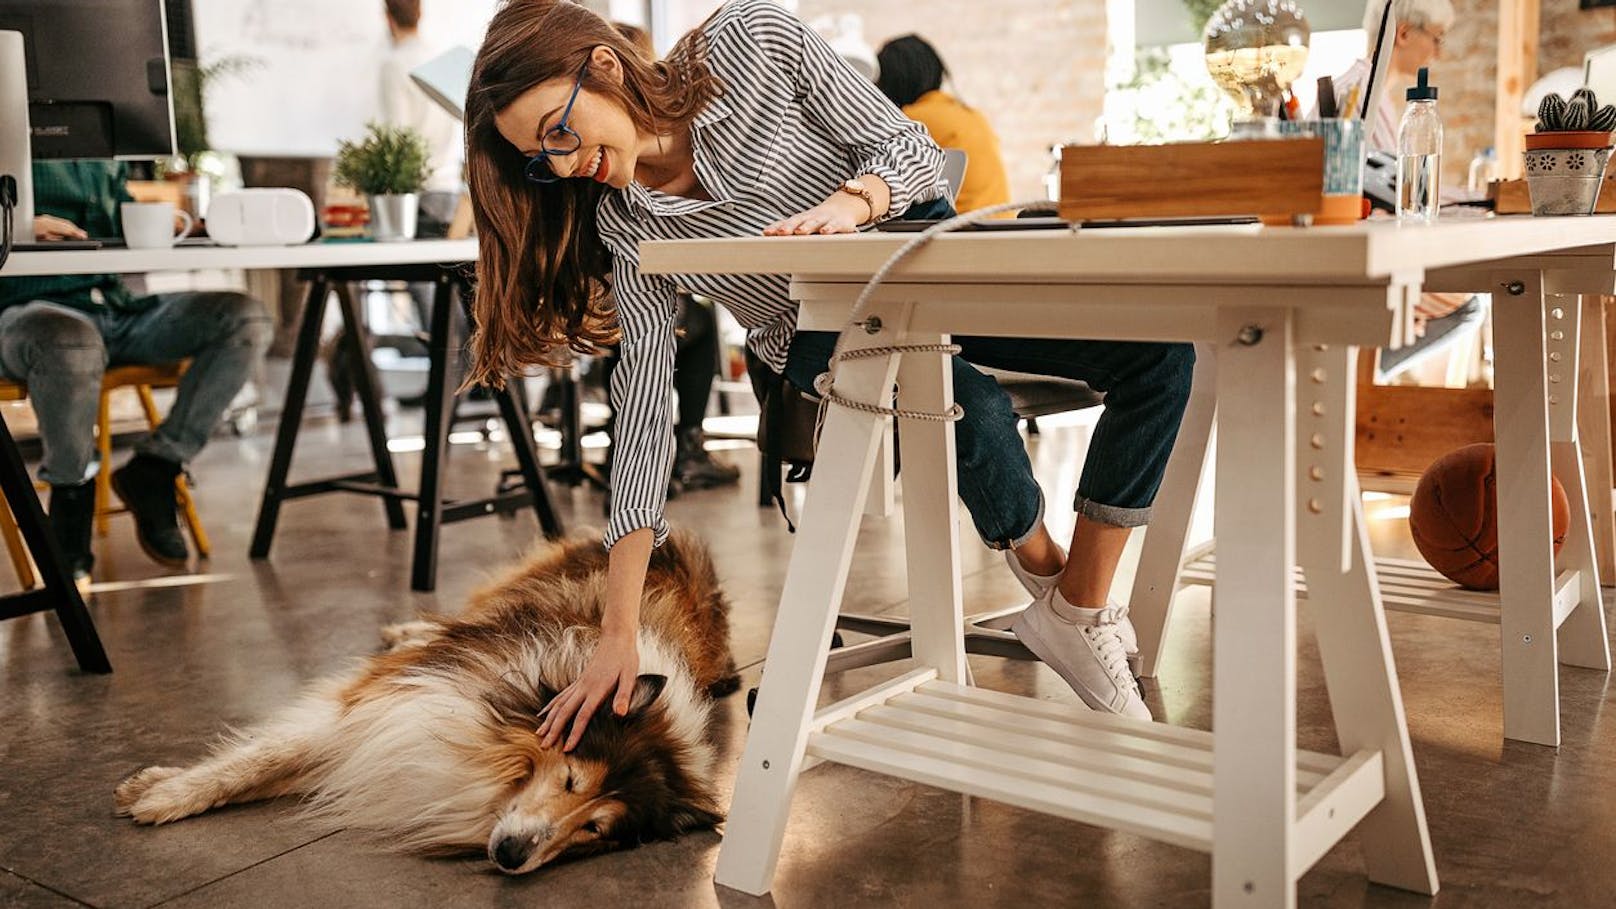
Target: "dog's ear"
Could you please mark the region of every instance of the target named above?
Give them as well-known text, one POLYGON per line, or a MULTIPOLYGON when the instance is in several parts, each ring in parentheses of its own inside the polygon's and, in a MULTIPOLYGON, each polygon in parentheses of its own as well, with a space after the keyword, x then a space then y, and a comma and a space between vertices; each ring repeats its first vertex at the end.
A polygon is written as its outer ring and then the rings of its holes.
POLYGON ((685 802, 674 807, 671 815, 674 828, 679 833, 713 828, 725 820, 724 815, 713 809, 704 802, 685 802))
POLYGON ((652 704, 658 697, 666 685, 667 677, 663 675, 647 674, 637 676, 626 717, 633 718, 639 716, 643 710, 652 704))

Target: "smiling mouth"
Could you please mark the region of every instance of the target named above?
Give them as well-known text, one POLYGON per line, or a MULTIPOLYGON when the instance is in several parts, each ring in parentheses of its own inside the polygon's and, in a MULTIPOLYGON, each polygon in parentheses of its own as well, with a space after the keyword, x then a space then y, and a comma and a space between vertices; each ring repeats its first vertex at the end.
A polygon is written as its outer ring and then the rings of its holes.
POLYGON ((588 165, 577 174, 578 178, 595 179, 603 178, 606 168, 606 161, 603 148, 597 148, 588 165))

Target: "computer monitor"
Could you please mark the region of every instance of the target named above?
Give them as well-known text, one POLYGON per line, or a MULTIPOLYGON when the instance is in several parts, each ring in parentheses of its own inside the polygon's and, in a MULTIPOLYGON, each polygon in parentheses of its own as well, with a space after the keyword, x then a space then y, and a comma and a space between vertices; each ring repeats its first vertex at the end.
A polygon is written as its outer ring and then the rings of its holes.
POLYGON ((162 0, 0 0, 0 31, 17 31, 23 35, 33 153, 34 158, 153 158, 174 155, 175 141, 171 99, 165 12, 162 0))
POLYGON ((1609 103, 1616 99, 1616 45, 1609 45, 1586 52, 1584 60, 1584 86, 1593 90, 1602 103, 1609 103))

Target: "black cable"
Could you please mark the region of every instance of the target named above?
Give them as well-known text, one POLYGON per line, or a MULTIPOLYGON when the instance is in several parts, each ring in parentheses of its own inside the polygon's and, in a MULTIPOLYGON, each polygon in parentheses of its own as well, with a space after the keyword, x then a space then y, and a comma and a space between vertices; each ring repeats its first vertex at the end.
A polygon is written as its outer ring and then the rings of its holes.
POLYGON ((17 202, 18 187, 16 179, 11 174, 0 175, 0 268, 4 267, 9 258, 13 245, 13 215, 17 202))

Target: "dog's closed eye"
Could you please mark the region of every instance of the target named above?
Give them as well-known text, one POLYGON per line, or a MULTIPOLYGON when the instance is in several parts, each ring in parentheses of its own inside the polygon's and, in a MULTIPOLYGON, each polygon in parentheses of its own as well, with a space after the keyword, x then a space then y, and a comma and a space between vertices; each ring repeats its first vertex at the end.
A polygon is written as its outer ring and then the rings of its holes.
POLYGON ((564 786, 565 791, 570 793, 574 791, 574 778, 572 774, 569 770, 564 786))
POLYGON ((592 835, 597 835, 601 833, 601 827, 596 821, 592 820, 586 822, 581 826, 581 830, 592 835))

